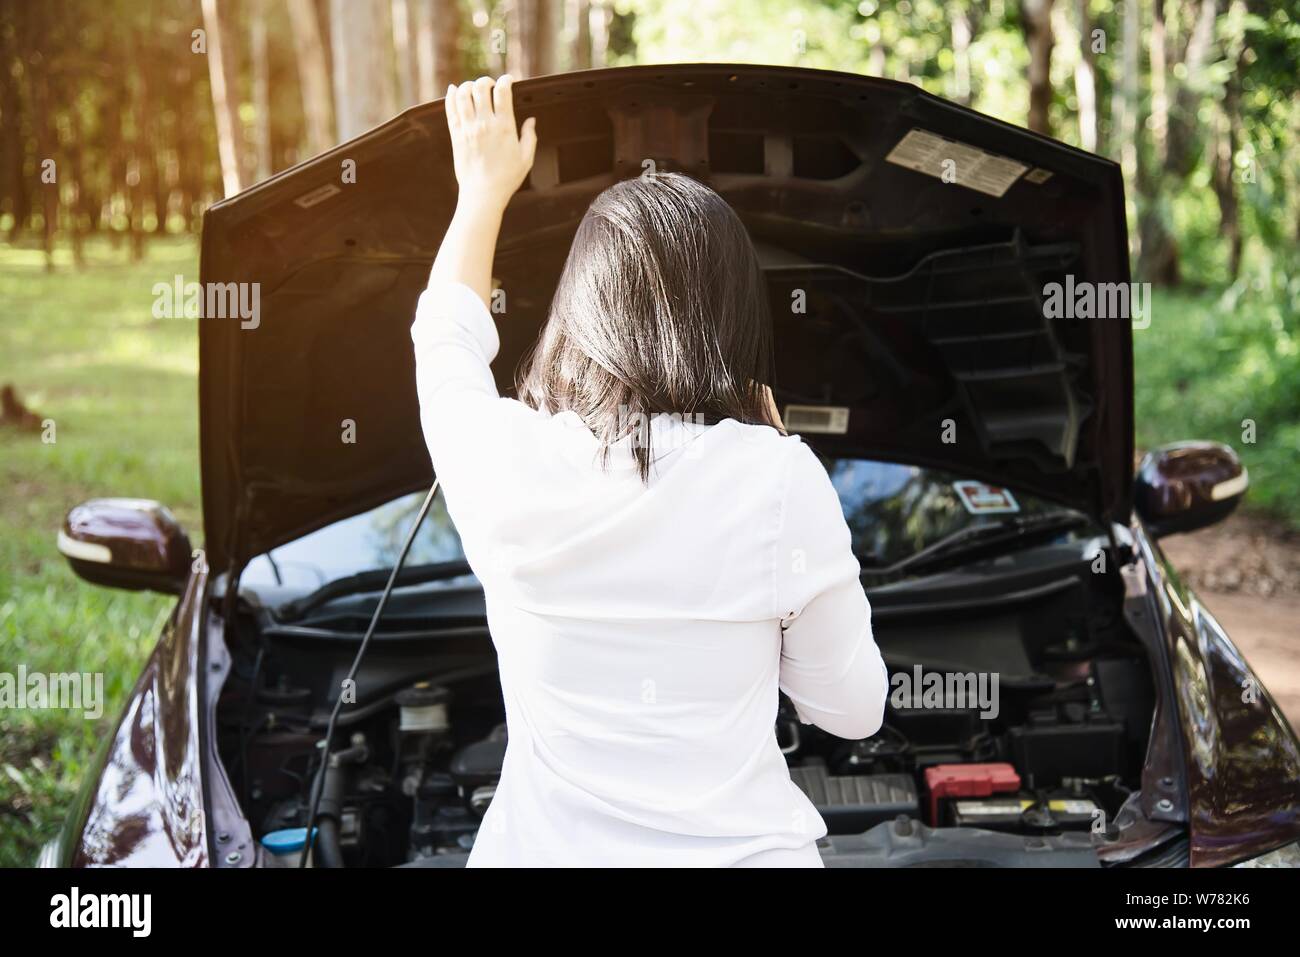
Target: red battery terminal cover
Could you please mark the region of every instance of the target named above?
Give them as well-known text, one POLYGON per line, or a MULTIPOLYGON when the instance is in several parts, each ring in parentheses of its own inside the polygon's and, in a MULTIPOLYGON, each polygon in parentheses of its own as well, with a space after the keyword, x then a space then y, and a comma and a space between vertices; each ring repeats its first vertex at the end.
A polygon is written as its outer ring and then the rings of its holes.
POLYGON ((938 765, 925 769, 925 780, 930 799, 929 808, 931 826, 939 826, 938 813, 939 801, 946 798, 965 797, 987 797, 997 793, 1018 792, 1021 784, 1019 775, 1009 763, 986 763, 984 764, 938 765))

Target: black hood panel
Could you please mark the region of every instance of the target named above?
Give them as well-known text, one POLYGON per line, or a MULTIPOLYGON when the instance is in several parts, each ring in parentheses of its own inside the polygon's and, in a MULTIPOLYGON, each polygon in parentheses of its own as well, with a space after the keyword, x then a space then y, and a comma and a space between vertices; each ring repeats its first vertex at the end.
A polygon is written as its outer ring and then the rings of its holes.
MULTIPOLYGON (((811 438, 824 451, 911 461, 1025 489, 1104 518, 1127 518, 1132 466, 1131 324, 1127 319, 1044 319, 1043 288, 1049 282, 1129 282, 1122 180, 1115 164, 932 97, 909 84, 844 74, 777 67, 693 65, 594 71, 520 82, 515 89, 517 116, 537 115, 540 140, 536 168, 506 213, 495 271, 508 295, 496 372, 504 392, 540 327, 577 221, 601 188, 650 168, 686 172, 711 184, 737 209, 759 247, 771 281, 779 403, 849 408, 845 432, 811 438), (954 140, 956 184, 885 159, 913 129, 954 140), (963 163, 993 153, 1025 168, 1000 196, 961 185, 963 163)), ((213 567, 225 569, 297 536, 432 481, 419 427, 409 332, 414 306, 456 201, 441 101, 414 108, 375 130, 211 208, 203 226, 202 281, 260 283, 260 321, 204 318, 200 330, 201 441, 207 550, 213 567), (345 161, 355 164, 355 182, 344 182, 345 161)))

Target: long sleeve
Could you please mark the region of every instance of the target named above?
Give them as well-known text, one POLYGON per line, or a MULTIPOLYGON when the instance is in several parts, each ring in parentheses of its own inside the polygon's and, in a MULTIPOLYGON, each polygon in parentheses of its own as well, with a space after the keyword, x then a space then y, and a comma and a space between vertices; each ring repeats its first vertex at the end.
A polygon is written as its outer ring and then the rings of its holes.
POLYGON ((500 344, 494 321, 477 293, 460 283, 436 283, 421 294, 411 332, 416 362, 416 379, 423 432, 437 476, 448 486, 458 485, 491 440, 491 425, 499 398, 490 368, 500 344))
POLYGON ((880 729, 888 687, 888 673, 873 637, 870 606, 860 582, 860 567, 852 552, 849 531, 830 478, 809 448, 801 443, 794 447, 789 468, 776 555, 776 595, 783 631, 779 686, 791 699, 801 719, 843 738, 856 739, 870 736, 880 729))

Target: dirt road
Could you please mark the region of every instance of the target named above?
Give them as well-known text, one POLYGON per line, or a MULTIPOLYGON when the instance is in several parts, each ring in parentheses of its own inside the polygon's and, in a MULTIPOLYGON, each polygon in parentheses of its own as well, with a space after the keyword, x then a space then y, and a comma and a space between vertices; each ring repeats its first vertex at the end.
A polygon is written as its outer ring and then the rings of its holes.
POLYGON ((1278 532, 1277 524, 1250 516, 1234 516, 1222 524, 1202 531, 1161 540, 1162 548, 1246 658, 1295 729, 1300 729, 1300 535, 1278 532))

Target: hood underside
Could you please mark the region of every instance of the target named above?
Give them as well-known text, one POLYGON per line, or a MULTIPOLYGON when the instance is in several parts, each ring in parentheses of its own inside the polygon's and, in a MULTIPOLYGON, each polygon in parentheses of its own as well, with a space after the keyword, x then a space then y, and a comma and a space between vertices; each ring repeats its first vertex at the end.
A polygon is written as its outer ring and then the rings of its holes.
MULTIPOLYGON (((777 357, 775 393, 792 429, 807 429, 819 451, 920 463, 1036 493, 1104 519, 1127 519, 1132 467, 1131 324, 1127 316, 1074 318, 1072 288, 1129 282, 1122 181, 1116 164, 930 96, 910 84, 840 73, 776 67, 690 65, 619 68, 518 82, 516 116, 536 115, 540 140, 534 171, 506 212, 494 272, 509 295, 495 370, 502 393, 510 392, 517 364, 535 340, 578 221, 595 195, 610 183, 654 169, 685 172, 707 182, 731 203, 751 232, 770 280, 777 357), (1062 285, 1067 319, 1043 306, 1052 282, 1062 285)), ((257 319, 219 318, 210 307, 200 325, 201 445, 206 547, 211 565, 221 571, 317 528, 428 484, 433 475, 420 432, 409 331, 414 307, 454 207, 457 192, 441 100, 413 108, 383 126, 212 207, 204 221, 201 278, 210 301, 213 283, 258 283, 257 319)))

